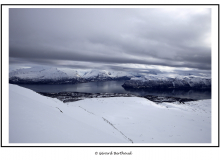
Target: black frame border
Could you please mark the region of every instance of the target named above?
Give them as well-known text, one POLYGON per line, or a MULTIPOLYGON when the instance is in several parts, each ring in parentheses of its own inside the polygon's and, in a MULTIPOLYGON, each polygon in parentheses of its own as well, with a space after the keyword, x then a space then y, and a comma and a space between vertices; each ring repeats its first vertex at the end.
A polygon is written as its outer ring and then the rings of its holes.
MULTIPOLYGON (((3 146, 2 143, 2 53, 3 55, 2 50, 2 7, 5 6, 22 6, 20 5, 27 6, 43 6, 47 5, 54 6, 70 6, 68 5, 75 6, 199 6, 203 5, 208 6, 217 6, 218 8, 218 54, 219 52, 219 13, 220 15, 219 8, 219 4, 1 4, 1 147, 24 147, 65 147, 81 147, 79 148, 87 147, 85 148, 92 147, 127 147, 125 148, 132 147, 142 147, 140 148, 148 147, 146 148, 151 147, 155 148, 160 147, 170 147, 168 148, 175 147, 200 147, 198 148, 205 147, 211 148, 215 147, 219 147, 219 106, 219 98, 218 101, 218 145, 216 146, 102 146, 104 145, 96 146, 55 146, 48 146, 50 145, 44 146, 3 146)), ((218 97, 219 95, 219 66, 220 68, 219 61, 219 53, 218 56, 218 97)))

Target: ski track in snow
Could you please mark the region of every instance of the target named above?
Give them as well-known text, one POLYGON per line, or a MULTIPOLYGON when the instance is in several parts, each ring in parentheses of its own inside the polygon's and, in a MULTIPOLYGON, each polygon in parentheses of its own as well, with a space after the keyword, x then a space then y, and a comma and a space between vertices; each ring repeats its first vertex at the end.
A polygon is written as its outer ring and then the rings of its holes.
MULTIPOLYGON (((109 122, 106 118, 102 117, 103 120, 110 125, 121 134, 122 134, 124 138, 128 140, 128 141, 132 143, 134 142, 123 133, 119 130, 110 122, 109 122)), ((84 108, 80 106, 77 107, 79 107, 85 111, 96 116, 98 116, 93 113, 88 111, 84 108)))
POLYGON ((132 143, 133 143, 133 141, 125 135, 123 134, 125 133, 123 133, 116 128, 113 124, 103 117, 102 117, 104 121, 105 121, 109 124, 116 130, 119 132, 127 139, 132 143))
POLYGON ((59 107, 55 107, 62 113, 64 112, 58 108, 59 107))
POLYGON ((88 111, 82 107, 81 106, 77 106, 79 107, 85 111, 91 114, 96 115, 93 113, 88 111))

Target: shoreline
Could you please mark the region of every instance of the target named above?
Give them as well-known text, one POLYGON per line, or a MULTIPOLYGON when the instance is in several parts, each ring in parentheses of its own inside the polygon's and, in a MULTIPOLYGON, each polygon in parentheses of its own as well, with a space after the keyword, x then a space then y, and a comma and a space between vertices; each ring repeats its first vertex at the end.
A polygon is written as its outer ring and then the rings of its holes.
POLYGON ((76 92, 60 92, 56 93, 40 92, 36 92, 39 93, 41 95, 53 98, 57 98, 58 99, 64 103, 71 102, 73 102, 86 99, 89 98, 101 98, 120 97, 138 97, 145 98, 156 103, 168 102, 170 103, 175 102, 184 103, 190 101, 195 101, 198 99, 184 98, 168 96, 162 96, 150 95, 138 96, 128 93, 94 93, 76 92))

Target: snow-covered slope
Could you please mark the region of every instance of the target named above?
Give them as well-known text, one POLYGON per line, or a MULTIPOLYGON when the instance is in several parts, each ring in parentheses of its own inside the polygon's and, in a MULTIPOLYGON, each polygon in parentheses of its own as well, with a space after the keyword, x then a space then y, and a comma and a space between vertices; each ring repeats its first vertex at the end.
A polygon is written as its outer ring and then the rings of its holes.
POLYGON ((31 68, 26 68, 18 69, 9 73, 9 82, 12 83, 22 83, 26 84, 33 83, 47 83, 45 84, 51 83, 49 84, 58 83, 75 83, 76 81, 75 77, 78 77, 76 76, 70 76, 66 73, 56 68, 46 67, 48 68, 42 67, 33 67, 31 68))
POLYGON ((128 143, 129 141, 112 127, 105 122, 101 117, 96 116, 83 109, 79 106, 70 106, 65 104, 58 100, 42 96, 30 90, 14 85, 10 84, 9 109, 9 142, 12 143, 128 143))
POLYGON ((68 77, 69 78, 73 78, 78 79, 76 78, 81 78, 81 77, 78 72, 78 71, 71 69, 65 69, 67 68, 63 69, 65 68, 60 68, 57 70, 64 72, 68 77))
POLYGON ((55 79, 68 78, 67 74, 61 71, 56 68, 47 68, 37 67, 34 67, 30 68, 25 68, 19 69, 13 72, 10 72, 9 75, 10 78, 15 76, 22 79, 55 79))
POLYGON ((185 104, 171 103, 163 103, 159 105, 144 98, 132 97, 99 98, 87 99, 75 102, 65 104, 58 100, 42 96, 30 90, 14 85, 10 84, 9 101, 9 143, 33 143, 37 142, 44 143, 50 143, 54 142, 59 143, 141 143, 211 143, 211 100, 203 100, 191 102, 186 102, 185 104))
POLYGON ((88 99, 70 104, 68 105, 81 105, 85 109, 96 115, 104 117, 111 123, 119 130, 121 131, 135 143, 207 143, 211 142, 211 100, 204 100, 191 102, 187 102, 184 104, 174 103, 163 103, 159 105, 143 98, 131 97, 127 97, 123 98, 119 97, 118 98, 100 99, 88 99), (96 104, 92 106, 91 104, 96 104))
POLYGON ((82 77, 85 79, 108 79, 109 77, 110 72, 104 71, 92 70, 90 71, 85 73, 82 77))
POLYGON ((92 70, 90 71, 85 73, 82 77, 83 78, 89 80, 107 80, 122 79, 129 79, 134 76, 132 74, 120 71, 113 71, 109 72, 111 71, 101 70, 92 70))
POLYGON ((124 83, 122 86, 125 88, 143 89, 144 88, 157 88, 161 89, 178 88, 182 89, 186 88, 203 89, 211 89, 211 78, 207 77, 191 76, 193 75, 187 76, 177 76, 174 78, 158 75, 151 76, 153 75, 149 76, 145 76, 132 78, 124 83))

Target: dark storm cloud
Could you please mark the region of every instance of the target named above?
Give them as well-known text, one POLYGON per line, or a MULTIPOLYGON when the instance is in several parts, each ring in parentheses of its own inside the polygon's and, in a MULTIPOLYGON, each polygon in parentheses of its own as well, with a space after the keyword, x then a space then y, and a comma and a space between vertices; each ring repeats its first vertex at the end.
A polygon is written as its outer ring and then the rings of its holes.
POLYGON ((21 9, 11 8, 9 11, 9 53, 11 65, 19 63, 40 64, 58 66, 65 66, 75 68, 77 67, 82 68, 104 67, 113 68, 118 65, 123 64, 139 64, 160 66, 193 68, 207 70, 211 70, 211 44, 210 40, 211 32, 211 10, 194 8, 188 9, 131 9, 63 9, 32 9, 21 9))

